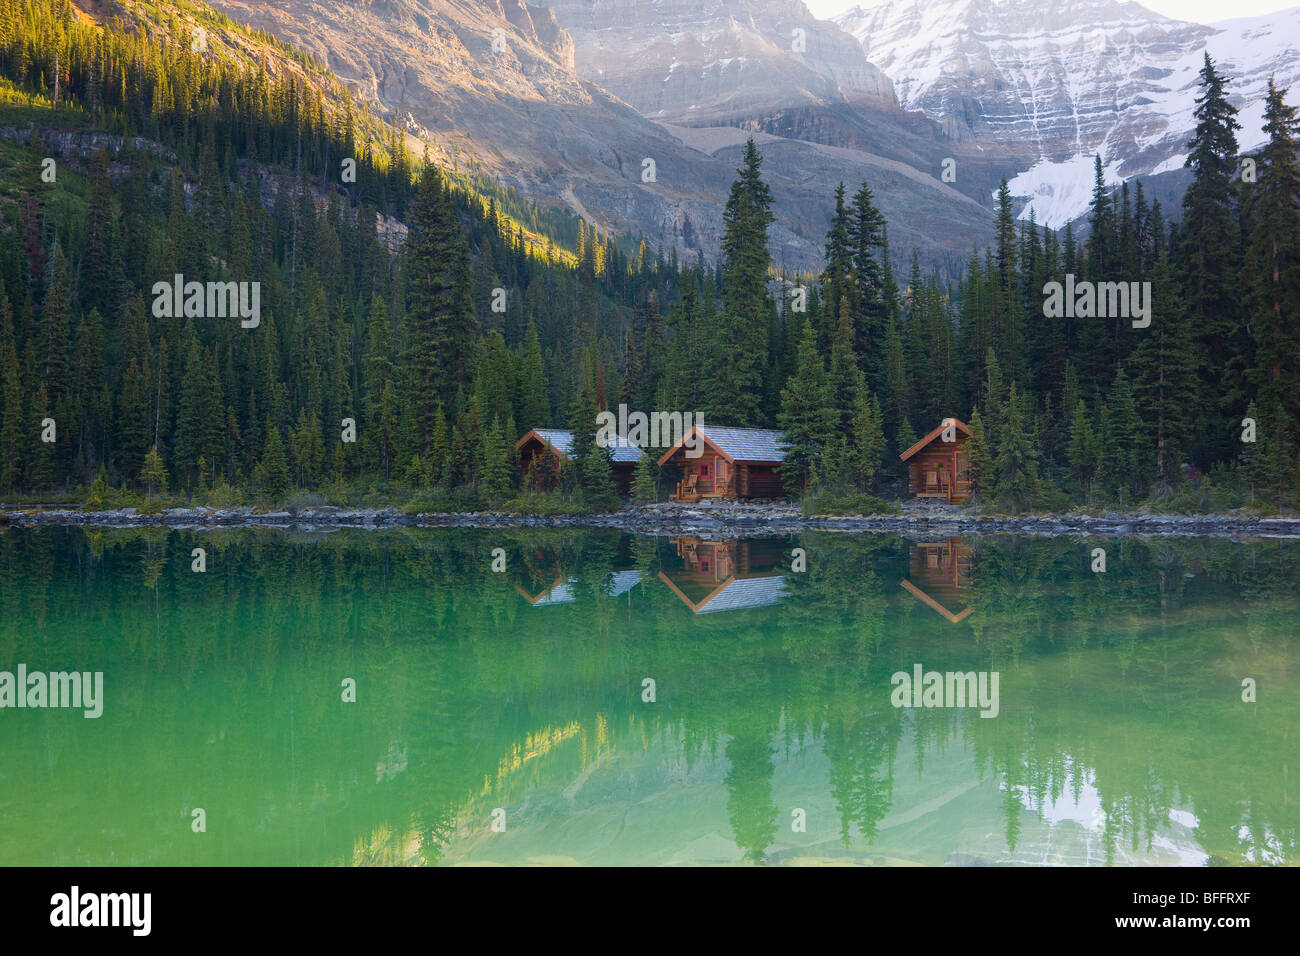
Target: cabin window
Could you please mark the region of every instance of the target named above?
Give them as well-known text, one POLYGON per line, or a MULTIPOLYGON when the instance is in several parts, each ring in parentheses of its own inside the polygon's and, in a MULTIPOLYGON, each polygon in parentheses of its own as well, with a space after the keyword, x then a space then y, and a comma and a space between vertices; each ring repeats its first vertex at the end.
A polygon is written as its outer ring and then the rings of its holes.
POLYGON ((702 462, 699 466, 699 476, 702 478, 709 478, 711 474, 709 463, 702 462))

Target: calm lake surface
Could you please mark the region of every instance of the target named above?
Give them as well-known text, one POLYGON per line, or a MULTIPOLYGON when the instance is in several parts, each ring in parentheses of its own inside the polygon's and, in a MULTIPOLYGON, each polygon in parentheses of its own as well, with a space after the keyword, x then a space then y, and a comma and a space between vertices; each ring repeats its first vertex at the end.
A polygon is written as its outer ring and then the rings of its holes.
POLYGON ((558 530, 226 531, 196 532, 55 528, 0 532, 0 671, 103 671, 103 716, 91 720, 75 709, 0 708, 0 864, 905 864, 1235 865, 1296 863, 1300 804, 1300 651, 1300 541, 936 539, 821 533, 727 542, 558 530), (896 673, 913 675, 930 671, 998 675, 996 707, 894 704, 896 673), (1106 573, 1091 571, 1093 547, 1106 548, 1106 573), (206 549, 206 573, 191 571, 194 547, 206 549))

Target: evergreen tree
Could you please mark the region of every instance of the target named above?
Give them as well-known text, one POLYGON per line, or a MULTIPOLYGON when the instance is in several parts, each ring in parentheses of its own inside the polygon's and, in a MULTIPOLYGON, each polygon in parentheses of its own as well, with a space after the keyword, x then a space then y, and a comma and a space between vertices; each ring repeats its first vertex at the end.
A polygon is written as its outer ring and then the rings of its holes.
POLYGON ((1250 381, 1259 388, 1261 401, 1267 408, 1277 401, 1291 422, 1300 419, 1300 329, 1300 160, 1300 125, 1295 108, 1284 103, 1287 90, 1278 88, 1271 76, 1264 113, 1264 131, 1269 138, 1258 156, 1257 184, 1242 186, 1250 198, 1249 207, 1253 216, 1245 264, 1245 284, 1257 351, 1250 381))
POLYGON ((651 456, 643 452, 636 466, 631 492, 632 500, 637 504, 644 505, 657 501, 657 490, 654 472, 655 466, 651 456))
POLYGON ((411 234, 408 242, 407 351, 405 360, 408 373, 406 388, 414 423, 412 452, 427 456, 432 449, 435 406, 450 407, 458 391, 471 385, 476 323, 469 297, 467 254, 445 179, 437 166, 429 162, 424 168, 411 211, 411 234))
POLYGON ((1086 489, 1098 468, 1099 460, 1097 440, 1084 400, 1079 399, 1074 408, 1070 422, 1070 434, 1068 448, 1068 460, 1080 489, 1086 489))
POLYGON ((569 464, 574 474, 569 480, 574 483, 587 507, 598 510, 610 510, 618 504, 611 472, 612 449, 601 446, 597 441, 597 406, 590 389, 582 388, 570 409, 569 426, 573 439, 569 455, 569 464))
POLYGON ((368 323, 368 333, 363 359, 367 387, 365 397, 365 444, 373 467, 387 480, 396 456, 399 431, 394 365, 391 355, 392 344, 386 303, 381 296, 373 295, 371 302, 368 323))
POLYGON ((849 459, 853 486, 865 491, 871 490, 887 445, 883 425, 883 415, 876 397, 864 389, 858 394, 852 433, 847 439, 850 448, 849 459))
POLYGON ((162 458, 159 454, 156 446, 151 446, 145 456, 140 477, 146 488, 146 502, 150 503, 152 495, 155 491, 165 494, 167 489, 168 476, 162 458))
POLYGON ((833 405, 838 414, 837 429, 841 438, 847 441, 852 440, 858 416, 867 397, 865 380, 855 352, 853 326, 848 297, 841 299, 840 315, 831 350, 830 373, 828 383, 833 405))
POLYGON ((884 217, 874 205, 874 195, 865 181, 854 195, 849 223, 848 236, 852 251, 853 275, 856 288, 853 305, 855 310, 854 320, 858 358, 869 378, 878 383, 883 372, 880 359, 886 327, 893 314, 890 306, 893 295, 892 276, 887 280, 887 246, 884 217))
MULTIPOLYGON (((37 440, 27 458, 26 484, 33 489, 44 492, 52 491, 54 480, 55 444, 37 440)), ((46 384, 42 382, 33 398, 31 410, 31 428, 39 432, 49 414, 49 398, 46 384)))
POLYGON ((829 440, 834 436, 838 415, 833 403, 825 370, 817 350, 816 330, 806 320, 800 339, 795 370, 782 394, 782 406, 777 421, 783 432, 786 449, 780 473, 786 487, 793 494, 800 494, 807 488, 814 464, 829 440))
POLYGON ((508 497, 510 490, 510 480, 507 447, 500 421, 494 417, 492 423, 484 433, 479 487, 481 496, 488 504, 499 503, 508 497))
POLYGON ((767 286, 770 258, 767 246, 767 227, 773 221, 771 192, 760 174, 762 159, 752 139, 746 143, 744 162, 734 183, 723 214, 724 230, 722 241, 722 308, 712 359, 709 411, 713 421, 738 426, 758 426, 763 424, 764 370, 767 366, 767 317, 772 305, 767 286))
MULTIPOLYGON (((845 185, 840 181, 835 191, 835 203, 831 227, 826 236, 825 257, 826 266, 821 275, 821 280, 824 293, 824 314, 830 322, 847 312, 851 324, 856 310, 856 300, 857 289, 850 235, 851 219, 849 210, 845 203, 845 185)), ((833 337, 834 328, 819 329, 819 346, 826 347, 833 337)))
POLYGON ((970 432, 968 443, 970 459, 968 469, 973 494, 981 497, 990 495, 994 492, 995 476, 992 463, 993 455, 985 429, 984 421, 978 407, 973 407, 969 424, 970 432))
POLYGON ((16 490, 23 478, 23 470, 28 456, 23 453, 26 444, 23 439, 28 421, 24 414, 24 405, 21 379, 16 351, 11 347, 8 351, 4 364, 0 395, 3 399, 3 415, 0 419, 0 488, 9 494, 16 490))
POLYGON ((1201 88, 1193 115, 1197 122, 1185 166, 1193 171, 1193 180, 1183 196, 1182 245, 1187 281, 1187 305, 1200 331, 1205 354, 1215 357, 1215 365, 1206 367, 1202 390, 1206 425, 1217 419, 1221 427, 1207 427, 1205 434, 1225 436, 1217 440, 1208 439, 1208 455, 1218 455, 1226 451, 1228 424, 1235 410, 1242 406, 1243 389, 1241 357, 1244 353, 1243 328, 1233 279, 1238 270, 1239 257, 1233 218, 1233 190, 1231 182, 1237 166, 1236 109, 1228 103, 1224 80, 1206 52, 1199 76, 1201 88))
POLYGON ((1132 500, 1128 495, 1140 493, 1144 486, 1143 477, 1150 473, 1142 449, 1147 447, 1127 376, 1121 365, 1111 386, 1111 396, 1107 406, 1111 413, 1110 420, 1112 441, 1109 450, 1112 459, 1104 465, 1113 482, 1113 488, 1119 492, 1122 501, 1132 500))
POLYGON ((527 329, 520 375, 520 421, 524 429, 548 427, 551 423, 544 366, 537 327, 531 319, 527 329))
POLYGON ((1013 512, 1021 511, 1033 505, 1039 492, 1038 469, 1038 452, 1031 439, 1032 432, 1021 397, 1017 394, 1016 385, 1012 383, 1004 411, 1004 420, 998 432, 996 454, 993 464, 995 480, 995 496, 1000 504, 1013 512))
POLYGON ((993 331, 1004 370, 1009 378, 1023 380, 1028 368, 1025 361, 1023 302, 1011 195, 1007 181, 1003 177, 998 192, 998 209, 995 221, 996 255, 996 287, 994 297, 993 331))
POLYGON ((259 474, 264 491, 274 500, 281 499, 289 487, 291 481, 288 462, 279 429, 269 420, 267 426, 267 436, 259 469, 259 474))
POLYGON ((127 476, 139 475, 149 441, 148 402, 146 392, 148 385, 137 361, 133 358, 128 366, 119 396, 115 436, 118 455, 118 465, 127 476))
POLYGON ((1194 413, 1199 404, 1198 396, 1199 346, 1179 283, 1174 275, 1166 254, 1162 252, 1151 270, 1152 302, 1159 303, 1159 319, 1142 331, 1130 359, 1133 376, 1133 395, 1147 427, 1142 446, 1154 452, 1145 458, 1153 467, 1142 483, 1151 485, 1158 496, 1167 497, 1172 489, 1181 455, 1191 447, 1195 428, 1194 413))

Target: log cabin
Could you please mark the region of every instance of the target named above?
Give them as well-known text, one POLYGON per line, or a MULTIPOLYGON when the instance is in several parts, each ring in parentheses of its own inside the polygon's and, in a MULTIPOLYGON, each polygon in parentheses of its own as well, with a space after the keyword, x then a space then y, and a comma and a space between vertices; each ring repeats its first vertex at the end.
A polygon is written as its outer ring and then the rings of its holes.
MULTIPOLYGON (((566 461, 572 447, 573 437, 571 432, 557 429, 532 429, 515 443, 520 455, 521 470, 526 484, 529 475, 533 473, 539 459, 549 446, 553 457, 549 477, 540 479, 539 490, 553 490, 556 477, 566 461)), ((636 466, 642 455, 642 450, 620 435, 611 451, 611 473, 619 495, 625 497, 629 494, 636 466)))
POLYGON ((784 458, 783 434, 778 430, 706 426, 695 426, 657 461, 660 468, 670 467, 682 469, 683 475, 671 500, 682 502, 696 502, 705 499, 777 498, 786 494, 778 469, 784 458), (696 442, 703 442, 702 454, 692 458, 689 452, 700 447, 696 442))
POLYGON ((909 490, 914 497, 943 499, 950 503, 964 501, 971 494, 969 441, 971 432, 966 424, 954 418, 946 418, 932 431, 901 454, 899 458, 909 464, 909 490))

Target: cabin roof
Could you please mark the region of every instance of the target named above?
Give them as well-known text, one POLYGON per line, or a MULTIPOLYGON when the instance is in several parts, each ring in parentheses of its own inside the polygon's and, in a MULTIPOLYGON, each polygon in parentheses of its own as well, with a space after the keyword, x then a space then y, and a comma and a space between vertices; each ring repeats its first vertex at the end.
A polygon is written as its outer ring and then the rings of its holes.
POLYGON ((658 576, 694 614, 700 614, 776 605, 789 593, 785 586, 784 574, 773 574, 741 577, 731 576, 719 584, 697 602, 691 599, 673 580, 667 573, 660 571, 658 576))
POLYGON ((901 583, 902 587, 910 592, 925 604, 933 609, 952 623, 958 623, 975 611, 973 606, 967 607, 958 613, 953 612, 921 588, 913 584, 910 580, 904 579, 901 583))
POLYGON ((696 614, 710 613, 738 609, 770 606, 778 603, 787 593, 784 576, 780 575, 746 578, 732 578, 723 588, 708 599, 706 603, 695 611, 696 614))
MULTIPOLYGON (((543 443, 548 442, 562 457, 569 457, 574 437, 570 431, 555 429, 532 429, 515 444, 522 448, 532 437, 543 443)), ((611 449, 611 460, 616 463, 633 464, 640 460, 642 453, 640 448, 633 444, 625 436, 618 436, 616 445, 611 449)))
POLYGON ((906 461, 933 441, 944 431, 949 422, 953 423, 959 431, 969 437, 971 433, 967 425, 954 417, 944 419, 937 427, 905 451, 899 456, 901 460, 906 461))
MULTIPOLYGON (((722 426, 697 426, 692 427, 692 432, 697 432, 733 462, 780 463, 784 458, 783 432, 778 430, 742 428, 722 426)), ((674 455, 692 434, 688 432, 658 460, 661 465, 674 455)))

